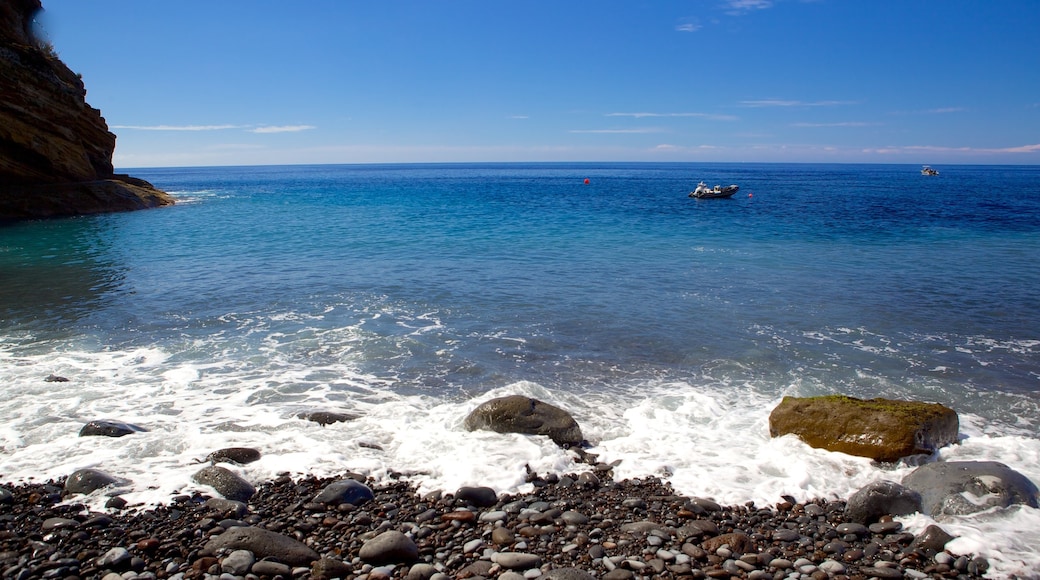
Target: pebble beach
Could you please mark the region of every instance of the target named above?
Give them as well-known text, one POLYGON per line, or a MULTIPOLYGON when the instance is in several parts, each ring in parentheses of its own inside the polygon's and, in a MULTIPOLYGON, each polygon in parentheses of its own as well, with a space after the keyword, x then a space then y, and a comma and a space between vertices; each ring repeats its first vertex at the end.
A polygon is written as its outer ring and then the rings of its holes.
POLYGON ((62 482, 7 484, 0 496, 0 574, 3 578, 200 579, 441 579, 468 578, 529 579, 742 578, 753 579, 982 578, 990 566, 985 559, 947 553, 940 548, 947 538, 931 529, 917 536, 904 531, 899 521, 884 521, 868 526, 845 521, 843 500, 798 502, 783 496, 773 505, 721 506, 709 499, 679 496, 668 483, 656 478, 614 480, 609 465, 599 463, 580 473, 528 477, 534 491, 523 494, 497 494, 489 487, 467 487, 454 491, 421 493, 404 481, 365 485, 372 497, 352 502, 316 502, 325 488, 343 482, 365 481, 358 473, 331 478, 282 476, 258 486, 247 503, 198 494, 174 496, 168 505, 128 506, 116 495, 102 512, 90 509, 65 492, 62 482))

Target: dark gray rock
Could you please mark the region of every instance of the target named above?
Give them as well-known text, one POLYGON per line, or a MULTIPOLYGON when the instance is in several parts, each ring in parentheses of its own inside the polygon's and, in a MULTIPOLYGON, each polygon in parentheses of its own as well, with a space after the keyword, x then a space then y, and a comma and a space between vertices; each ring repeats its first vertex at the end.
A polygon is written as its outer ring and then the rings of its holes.
POLYGON ((419 551, 417 546, 411 538, 399 531, 391 530, 382 533, 370 539, 363 544, 359 552, 359 557, 364 561, 374 565, 412 563, 419 559, 419 551))
POLYGON ((253 553, 255 557, 262 559, 269 558, 293 566, 307 566, 319 558, 318 554, 305 544, 287 536, 265 529, 254 527, 234 527, 214 537, 208 541, 201 551, 202 555, 214 556, 223 551, 238 550, 247 550, 253 553))
POLYGON ((119 437, 138 432, 147 432, 147 429, 132 424, 109 420, 94 420, 83 426, 79 432, 79 436, 96 436, 119 437))
POLYGON ((939 552, 943 550, 946 544, 956 538, 937 525, 929 525, 926 529, 913 540, 910 546, 911 549, 925 550, 929 550, 933 552, 939 552))
POLYGON ((338 505, 344 503, 355 505, 360 505, 375 498, 371 489, 367 486, 358 481, 351 479, 344 479, 327 485, 314 499, 314 502, 332 505, 338 505))
POLYGON ((246 502, 254 495, 255 489, 252 485, 231 471, 221 466, 209 466, 193 475, 193 480, 198 483, 212 487, 226 499, 230 500, 246 502))
POLYGON ((1035 484, 1022 474, 1001 463, 995 462, 968 461, 964 462, 939 462, 923 465, 912 472, 903 479, 904 486, 918 492, 922 498, 922 512, 935 518, 946 515, 966 515, 994 507, 1007 507, 1018 504, 1036 508, 1040 499, 1040 491, 1035 484))
POLYGON ((342 412, 320 411, 310 411, 297 414, 297 418, 303 419, 318 423, 323 426, 340 422, 345 422, 358 419, 360 415, 342 412))
POLYGON ((14 499, 13 495, 10 491, 5 488, 0 487, 0 504, 4 505, 13 503, 14 499))
POLYGON ((240 519, 244 517, 248 512, 248 508, 247 504, 241 501, 232 500, 220 498, 210 498, 205 502, 205 506, 217 512, 222 516, 240 519))
POLYGON ((64 489, 67 493, 74 494, 89 494, 95 491, 109 486, 114 487, 129 484, 128 480, 115 477, 97 469, 88 468, 76 471, 67 478, 65 484, 64 489))
POLYGON ((242 465, 254 462, 260 459, 261 455, 260 451, 252 448, 235 447, 217 450, 211 453, 206 457, 206 461, 212 464, 223 462, 227 462, 235 464, 242 465))
POLYGON ((456 499, 476 507, 491 507, 497 504, 498 500, 496 492, 491 487, 477 487, 463 486, 457 490, 454 496, 456 499))
POLYGON ((595 580, 595 577, 587 572, 576 568, 559 568, 548 572, 538 577, 538 580, 595 580))
POLYGON ((563 446, 580 446, 584 440, 581 430, 574 418, 566 411, 552 405, 524 396, 514 395, 493 399, 481 404, 464 420, 465 427, 471 431, 481 429, 494 431, 500 433, 516 433, 548 436, 557 444, 563 446))
POLYGON ((870 524, 876 522, 884 515, 906 515, 922 511, 922 499, 921 494, 895 482, 884 480, 871 483, 854 493, 847 501, 844 514, 849 521, 865 524, 870 524))

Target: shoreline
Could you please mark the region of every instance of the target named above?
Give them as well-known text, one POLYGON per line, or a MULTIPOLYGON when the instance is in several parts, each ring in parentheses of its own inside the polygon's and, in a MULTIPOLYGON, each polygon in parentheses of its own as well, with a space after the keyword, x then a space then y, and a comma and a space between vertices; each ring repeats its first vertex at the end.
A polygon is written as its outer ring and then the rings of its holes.
POLYGON ((339 477, 283 476, 260 484, 248 502, 234 502, 199 493, 175 496, 169 505, 115 507, 98 514, 64 495, 62 480, 39 483, 2 484, 11 496, 0 495, 0 567, 9 578, 223 578, 347 578, 367 580, 382 578, 451 578, 552 579, 717 578, 780 579, 799 572, 804 578, 983 578, 990 565, 984 558, 952 555, 940 549, 945 540, 926 531, 916 537, 891 520, 867 526, 844 521, 844 500, 797 501, 780 497, 773 506, 721 506, 710 500, 676 495, 670 484, 655 477, 617 481, 602 466, 579 474, 528 476, 535 489, 527 494, 496 494, 489 488, 462 488, 454 494, 434 492, 421 495, 407 482, 372 484, 370 501, 317 503, 314 498, 330 484, 348 479, 364 481, 364 476, 347 473, 339 477), (207 551, 205 545, 229 531, 247 527, 280 536, 313 550, 317 560, 286 562, 292 558, 256 548, 251 552, 207 551), (373 538, 387 531, 401 532, 414 550, 387 557, 372 555, 373 538))

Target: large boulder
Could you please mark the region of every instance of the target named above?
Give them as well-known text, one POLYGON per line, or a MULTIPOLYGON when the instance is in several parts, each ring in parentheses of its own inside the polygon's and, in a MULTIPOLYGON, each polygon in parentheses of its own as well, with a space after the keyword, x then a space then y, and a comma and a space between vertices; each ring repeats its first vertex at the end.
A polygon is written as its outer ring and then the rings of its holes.
POLYGON ((974 513, 995 507, 1008 507, 1019 504, 1035 508, 1040 506, 1040 492, 1035 484, 1024 475, 999 462, 979 461, 937 462, 923 465, 904 477, 902 485, 919 493, 922 499, 922 512, 937 519, 942 516, 961 515, 974 513))
POLYGON ((959 420, 955 411, 940 404, 875 398, 867 400, 838 395, 805 398, 785 397, 769 416, 770 436, 777 437, 792 433, 813 447, 869 458, 883 462, 893 462, 913 455, 933 453, 936 449, 956 442, 959 430, 959 420))
POLYGON ((0 111, 0 221, 79 215, 147 208, 173 204, 172 198, 145 181, 114 173, 112 161, 116 138, 99 111, 87 105, 84 82, 58 58, 50 44, 34 35, 32 21, 41 8, 40 0, 11 0, 0 3, 0 111))
POLYGON ((470 413, 465 420, 464 425, 470 431, 481 429, 494 431, 500 433, 516 433, 547 436, 559 445, 566 447, 581 445, 584 440, 581 430, 574 418, 566 411, 547 403, 525 396, 513 395, 493 399, 480 405, 470 413))

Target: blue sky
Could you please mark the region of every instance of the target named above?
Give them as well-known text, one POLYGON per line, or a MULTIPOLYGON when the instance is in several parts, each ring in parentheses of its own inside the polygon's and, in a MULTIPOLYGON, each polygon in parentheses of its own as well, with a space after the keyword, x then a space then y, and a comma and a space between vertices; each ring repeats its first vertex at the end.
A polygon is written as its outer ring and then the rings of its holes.
POLYGON ((90 105, 101 110, 117 139, 116 167, 400 162, 541 161, 826 162, 943 164, 1040 164, 1040 0, 642 0, 514 0, 310 0, 298 3, 281 0, 44 0, 43 29, 65 64, 84 77, 90 105))

